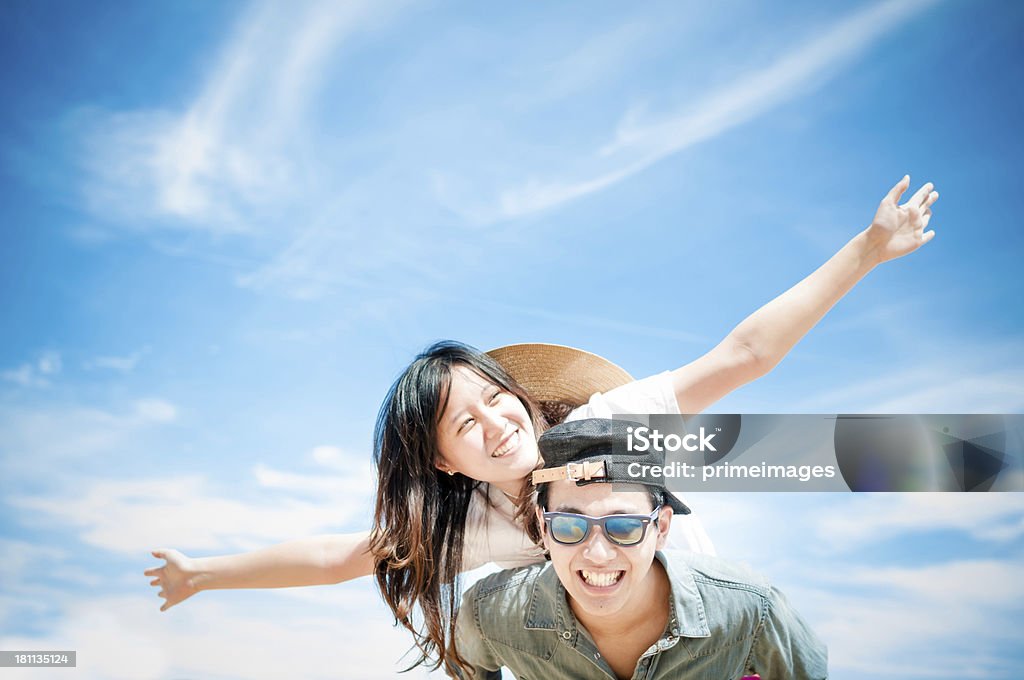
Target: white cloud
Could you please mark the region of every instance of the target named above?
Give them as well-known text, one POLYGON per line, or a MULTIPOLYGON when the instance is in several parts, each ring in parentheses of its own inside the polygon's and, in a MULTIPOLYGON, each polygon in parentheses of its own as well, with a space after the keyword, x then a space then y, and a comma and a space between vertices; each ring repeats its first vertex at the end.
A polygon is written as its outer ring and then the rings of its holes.
POLYGON ((251 219, 262 209, 288 198, 291 188, 305 185, 293 157, 304 142, 303 115, 330 69, 330 58, 347 38, 380 20, 393 3, 351 2, 347 3, 313 2, 287 7, 269 2, 255 6, 243 17, 195 99, 181 112, 162 110, 82 114, 90 131, 85 162, 90 176, 85 188, 87 199, 96 214, 118 217, 124 222, 161 220, 158 226, 228 233, 252 232, 257 226, 251 219))
MULTIPOLYGON (((236 598, 224 593, 205 593, 165 613, 158 613, 155 601, 132 595, 101 597, 67 597, 62 603, 62 616, 46 636, 2 635, 0 645, 4 649, 73 649, 77 651, 76 678, 109 680, 178 677, 257 678, 336 678, 358 669, 359 678, 393 678, 399 669, 396 662, 411 641, 403 631, 393 628, 386 609, 380 602, 367 578, 360 583, 330 589, 345 594, 326 603, 304 602, 299 607, 271 593, 240 592, 236 598)), ((44 677, 37 668, 22 670, 5 669, 5 677, 30 679, 44 677)), ((409 675, 414 678, 427 676, 420 670, 409 675)))
POLYGON ((2 375, 4 379, 20 385, 24 387, 39 386, 44 386, 49 383, 36 377, 34 367, 30 364, 23 364, 17 368, 4 371, 2 375))
POLYGON ((475 300, 462 297, 458 300, 461 306, 477 307, 483 310, 492 311, 496 309, 503 309, 520 316, 558 322, 559 326, 574 326, 582 328, 604 330, 619 334, 624 334, 652 338, 661 338, 677 340, 710 349, 716 343, 711 337, 675 328, 663 326, 653 326, 616 320, 610 318, 572 313, 566 309, 553 311, 545 309, 538 305, 529 306, 521 305, 512 305, 493 300, 475 300))
POLYGON ((898 589, 915 598, 938 600, 949 597, 950 593, 956 593, 958 600, 974 603, 979 609, 1008 602, 1024 600, 1024 579, 1019 578, 1024 564, 998 560, 966 560, 948 563, 911 567, 897 567, 856 569, 842 576, 848 584, 874 586, 898 589))
POLYGON ((156 398, 138 400, 135 403, 135 413, 139 419, 145 422, 164 423, 173 422, 177 417, 178 411, 176 406, 168 401, 156 398))
POLYGON ((819 539, 833 546, 844 546, 851 549, 864 544, 888 539, 895 536, 947 530, 959 531, 980 541, 1010 543, 1024 539, 1024 497, 1016 493, 909 493, 905 494, 852 494, 848 500, 834 507, 821 509, 817 514, 814 526, 819 539))
POLYGON ((163 398, 153 397, 135 401, 126 410, 114 411, 58 403, 39 407, 11 407, 0 409, 0 467, 8 476, 15 473, 36 474, 40 471, 52 472, 62 461, 96 456, 100 460, 123 451, 124 447, 135 438, 149 432, 151 428, 172 422, 177 418, 178 407, 163 398))
POLYGON ((24 387, 48 387, 50 383, 49 377, 59 374, 62 368, 62 363, 60 353, 53 351, 47 351, 40 354, 35 362, 23 364, 17 368, 5 371, 1 374, 4 379, 24 387))
POLYGON ((37 362, 37 368, 40 374, 45 375, 54 375, 60 372, 62 365, 61 358, 59 353, 50 351, 42 354, 37 362))
POLYGON ((503 191, 499 199, 500 218, 512 218, 550 208, 609 187, 643 170, 663 158, 721 134, 750 120, 824 81, 882 37, 897 29, 932 4, 932 0, 886 0, 858 12, 832 26, 815 31, 816 37, 784 55, 764 68, 744 75, 706 96, 690 109, 675 111, 659 119, 643 121, 638 110, 627 111, 611 141, 601 147, 592 164, 610 165, 612 169, 586 178, 529 180, 521 186, 503 191))
POLYGON ((67 559, 70 553, 65 547, 48 546, 15 539, 0 538, 0 554, 3 558, 0 562, 0 630, 11 630, 27 617, 45 615, 51 607, 51 590, 37 582, 37 575, 50 573, 67 559))
POLYGON ((310 454, 311 458, 318 464, 338 470, 345 468, 348 456, 338 447, 329 445, 321 445, 313 448, 310 454))
POLYGON ((134 370, 142 358, 149 351, 149 347, 136 351, 127 356, 98 356, 84 362, 83 367, 88 370, 99 369, 107 369, 123 373, 128 373, 134 370))
POLYGON ((9 587, 18 584, 24 575, 44 563, 50 561, 60 561, 68 557, 68 551, 64 548, 40 545, 22 540, 0 538, 0 552, 4 557, 0 562, 0 582, 9 587))
POLYGON ((904 568, 855 567, 833 571, 827 578, 838 586, 858 588, 859 595, 836 594, 834 586, 821 591, 822 611, 828 619, 819 629, 824 639, 841 642, 830 646, 830 665, 838 670, 897 678, 920 677, 978 678, 1010 676, 1012 661, 1004 651, 1018 639, 1024 583, 1020 578, 1024 563, 999 560, 962 560, 943 564, 904 568))
POLYGON ((1024 369, 1002 369, 975 375, 936 376, 943 371, 933 373, 932 384, 924 384, 876 404, 872 410, 883 413, 930 412, 949 413, 1016 413, 1024 411, 1024 369))
POLYGON ((1013 546, 1024 537, 1024 495, 1010 492, 973 493, 825 493, 755 494, 735 492, 688 494, 689 504, 702 518, 720 553, 725 556, 745 558, 763 554, 770 564, 809 540, 822 557, 847 557, 858 554, 866 548, 902 536, 917 536, 940 532, 952 532, 972 540, 1003 547, 1013 546), (764 527, 786 527, 783 532, 765 532, 764 527))
MULTIPOLYGON (((614 78, 628 68, 631 57, 642 51, 652 38, 652 28, 645 21, 633 19, 623 24, 619 24, 584 40, 556 58, 522 66, 519 62, 510 66, 523 68, 517 75, 530 82, 529 88, 517 88, 508 95, 510 104, 517 108, 526 108, 576 95, 614 78)), ((563 49, 567 46, 559 41, 555 49, 563 49)), ((534 53, 529 56, 536 59, 538 55, 534 53)))
POLYGON ((334 476, 319 475, 306 475, 298 473, 275 470, 263 465, 257 465, 253 471, 257 483, 267 488, 298 492, 302 494, 327 497, 364 497, 366 488, 372 488, 374 483, 372 464, 367 456, 363 461, 341 468, 347 474, 334 476))
POLYGON ((235 486, 255 499, 247 501, 213 489, 205 478, 197 476, 179 476, 157 479, 111 480, 79 480, 70 492, 16 495, 6 500, 14 509, 32 513, 33 521, 76 530, 84 543, 118 553, 143 555, 160 546, 174 547, 187 551, 225 551, 254 549, 289 538, 338 531, 339 527, 365 516, 373 486, 365 474, 339 478, 328 478, 277 472, 258 466, 255 472, 256 487, 244 484, 235 486), (258 492, 259 487, 280 490, 287 493, 258 492))
POLYGON ((802 493, 784 494, 702 493, 688 495, 688 502, 704 520, 720 554, 730 559, 744 559, 778 585, 828 646, 833 677, 915 678, 920 677, 1012 677, 1005 652, 1018 636, 1024 593, 1019 548, 1024 532, 1024 501, 1015 493, 948 494, 848 494, 802 493), (892 539, 911 540, 944 531, 946 550, 934 546, 906 564, 906 551, 883 548, 892 539), (974 557, 969 553, 976 540, 990 544, 987 553, 1008 554, 1008 559, 974 557), (999 536, 1009 526, 1016 530, 999 536))
MULTIPOLYGON (((839 387, 811 395, 795 404, 794 410, 822 413, 856 412, 869 413, 1016 413, 1024 411, 1024 349, 1019 341, 997 342, 992 341, 972 342, 956 335, 956 345, 947 347, 932 345, 929 350, 931 356, 918 358, 909 365, 894 359, 895 365, 887 370, 876 369, 869 373, 870 377, 844 384, 839 387)), ((886 325, 883 321, 878 324, 878 332, 883 333, 886 325)))

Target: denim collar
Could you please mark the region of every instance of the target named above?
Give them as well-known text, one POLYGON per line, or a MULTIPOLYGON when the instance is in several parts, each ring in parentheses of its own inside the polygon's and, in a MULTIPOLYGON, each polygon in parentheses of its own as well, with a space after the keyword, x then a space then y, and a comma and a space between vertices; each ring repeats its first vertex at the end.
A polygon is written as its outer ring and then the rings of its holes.
MULTIPOLYGON (((666 634, 672 637, 706 638, 711 635, 708 625, 703 601, 693 576, 684 559, 669 560, 663 552, 657 551, 655 556, 666 569, 671 589, 669 621, 666 634), (678 570, 671 565, 672 560, 679 566, 678 570)), ((548 561, 534 582, 524 624, 526 629, 555 630, 566 642, 571 642, 578 636, 576 620, 568 603, 565 589, 559 580, 552 564, 548 561)))

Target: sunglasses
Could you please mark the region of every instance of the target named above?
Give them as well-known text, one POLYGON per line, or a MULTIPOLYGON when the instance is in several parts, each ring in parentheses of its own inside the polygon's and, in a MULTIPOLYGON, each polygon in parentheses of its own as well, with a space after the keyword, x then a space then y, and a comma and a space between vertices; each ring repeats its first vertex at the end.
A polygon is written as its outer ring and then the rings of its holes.
POLYGON ((558 543, 565 545, 576 545, 586 540, 593 526, 601 526, 608 541, 621 546, 631 546, 639 544, 644 540, 648 526, 653 523, 657 524, 657 518, 660 508, 656 508, 650 515, 642 515, 620 514, 597 517, 565 512, 544 512, 543 517, 550 535, 558 543))

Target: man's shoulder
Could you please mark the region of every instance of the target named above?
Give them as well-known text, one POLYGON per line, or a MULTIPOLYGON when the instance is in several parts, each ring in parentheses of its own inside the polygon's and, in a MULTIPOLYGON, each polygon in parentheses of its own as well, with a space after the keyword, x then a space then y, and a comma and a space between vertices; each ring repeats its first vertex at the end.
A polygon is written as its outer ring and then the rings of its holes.
POLYGON ((754 570, 747 564, 714 556, 686 551, 667 550, 663 553, 671 570, 676 573, 688 573, 698 585, 704 587, 747 592, 758 597, 771 597, 771 583, 765 576, 754 570))
MULTIPOLYGON (((474 624, 485 637, 490 638, 503 632, 521 635, 527 615, 531 612, 531 603, 536 604, 535 595, 539 580, 550 567, 550 563, 545 562, 517 568, 507 569, 488 575, 472 585, 463 596, 461 620, 467 613, 474 624)), ((540 608, 547 610, 547 598, 541 597, 545 606, 540 608)))
POLYGON ((506 569, 487 575, 476 582, 466 591, 463 602, 477 604, 498 600, 523 600, 522 593, 526 591, 532 591, 531 587, 550 563, 544 562, 521 567, 506 569))

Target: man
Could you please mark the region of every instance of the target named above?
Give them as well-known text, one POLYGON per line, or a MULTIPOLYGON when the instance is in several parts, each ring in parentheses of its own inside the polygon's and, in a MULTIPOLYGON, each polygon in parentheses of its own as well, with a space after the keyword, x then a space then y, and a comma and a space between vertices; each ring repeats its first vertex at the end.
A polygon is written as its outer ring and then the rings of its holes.
POLYGON ((752 572, 711 557, 687 553, 662 552, 674 513, 688 513, 686 506, 664 489, 661 477, 638 479, 629 475, 629 462, 661 464, 656 454, 626 453, 627 429, 635 423, 595 419, 565 423, 548 431, 539 441, 546 468, 533 473, 544 544, 551 562, 497 573, 478 582, 465 594, 458 620, 457 649, 478 677, 498 677, 489 673, 506 666, 520 680, 550 680, 560 678, 737 678, 759 674, 762 679, 827 677, 827 650, 777 590, 752 572))

